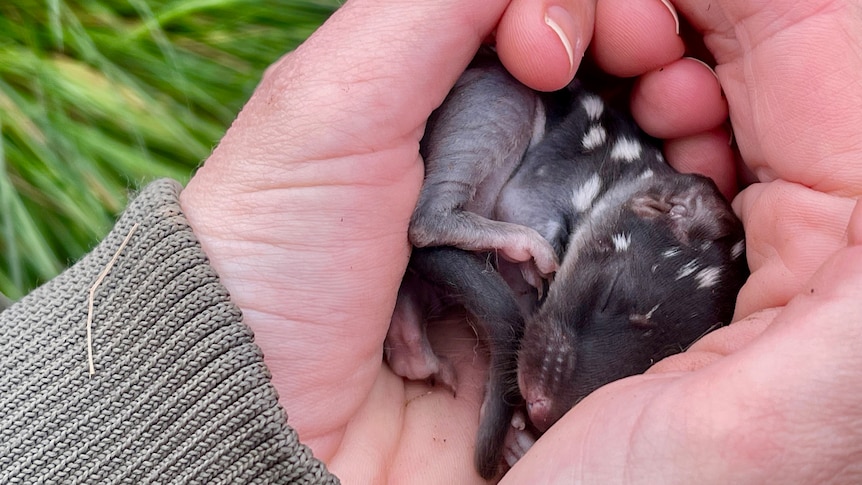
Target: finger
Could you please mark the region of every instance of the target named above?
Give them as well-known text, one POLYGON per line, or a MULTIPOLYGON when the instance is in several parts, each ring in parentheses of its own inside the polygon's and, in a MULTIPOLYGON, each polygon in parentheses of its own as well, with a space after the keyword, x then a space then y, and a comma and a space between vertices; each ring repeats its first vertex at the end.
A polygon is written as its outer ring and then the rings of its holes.
POLYGON ((847 244, 847 228, 854 205, 854 200, 818 192, 803 186, 781 181, 750 186, 740 194, 734 202, 734 208, 740 216, 746 229, 746 253, 752 273, 738 296, 736 315, 742 317, 766 308, 783 306, 795 295, 803 291, 808 280, 830 255, 847 244))
POLYGON ((679 171, 685 173, 697 173, 710 177, 715 183, 727 200, 732 200, 738 192, 738 188, 736 172, 735 155, 729 143, 729 134, 722 126, 702 133, 665 141, 663 151, 669 163, 679 171))
POLYGON ((650 368, 646 373, 664 373, 696 371, 714 362, 743 348, 759 336, 773 321, 779 310, 775 309, 770 309, 750 315, 746 318, 735 322, 728 326, 723 327, 704 336, 684 352, 663 359, 650 368))
POLYGON ((606 72, 621 77, 630 77, 654 70, 682 57, 685 47, 678 33, 678 18, 669 3, 661 0, 599 0, 596 9, 596 21, 594 37, 591 48, 597 64, 606 72))
POLYGON ((716 128, 726 122, 728 115, 727 103, 723 97, 717 76, 711 68, 699 60, 688 58, 683 58, 641 76, 636 83, 632 95, 631 108, 632 114, 643 130, 654 137, 666 139, 692 135, 716 128))
POLYGON ((862 154, 862 136, 858 128, 862 123, 862 99, 858 87, 858 73, 862 68, 862 58, 858 49, 860 26, 858 7, 852 2, 834 2, 827 0, 813 0, 805 2, 776 1, 759 3, 736 0, 709 3, 714 8, 706 8, 702 0, 673 0, 678 8, 697 30, 705 33, 706 40, 718 64, 716 68, 728 99, 737 142, 745 161, 761 179, 779 178, 840 195, 858 196, 862 191, 862 170, 857 162, 862 154))
POLYGON ((506 10, 497 28, 496 44, 499 57, 508 70, 523 83, 537 90, 546 91, 560 89, 570 82, 592 37, 595 11, 595 0, 565 0, 556 2, 528 0, 513 0, 506 10))

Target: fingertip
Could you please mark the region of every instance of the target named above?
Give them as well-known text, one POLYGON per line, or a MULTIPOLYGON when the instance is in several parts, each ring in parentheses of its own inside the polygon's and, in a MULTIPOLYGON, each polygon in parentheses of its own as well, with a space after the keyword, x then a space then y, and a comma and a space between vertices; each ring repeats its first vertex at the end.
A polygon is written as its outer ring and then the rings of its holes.
POLYGON ((767 309, 749 315, 706 335, 694 343, 684 352, 663 359, 647 370, 646 374, 677 372, 683 371, 688 372, 696 371, 744 348, 760 336, 772 322, 780 309, 767 309))
POLYGON ((629 77, 639 75, 658 68, 680 58, 686 49, 678 33, 678 18, 665 2, 653 0, 600 0, 596 6, 595 31, 591 48, 597 65, 606 72, 619 77, 629 77))
POLYGON ((510 73, 527 86, 542 91, 552 91, 562 88, 571 81, 592 36, 594 16, 594 0, 569 1, 564 5, 547 5, 527 0, 514 0, 507 8, 497 27, 496 44, 499 57, 510 73))
POLYGON ((722 126, 704 132, 665 141, 664 152, 669 164, 682 173, 699 173, 712 179, 721 192, 728 200, 732 200, 738 192, 737 175, 734 152, 729 143, 729 134, 722 126))
POLYGON ((722 95, 721 86, 714 72, 705 64, 699 60, 684 58, 641 76, 636 83, 632 93, 631 110, 633 116, 645 132, 659 138, 675 138, 691 135, 712 129, 724 123, 728 116, 727 102, 722 95))

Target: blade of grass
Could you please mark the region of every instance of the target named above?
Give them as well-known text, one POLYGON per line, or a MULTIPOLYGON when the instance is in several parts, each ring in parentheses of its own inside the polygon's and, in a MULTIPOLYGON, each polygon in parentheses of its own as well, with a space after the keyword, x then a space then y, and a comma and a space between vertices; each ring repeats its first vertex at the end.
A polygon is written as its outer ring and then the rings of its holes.
POLYGON ((22 0, 0 3, 0 166, 0 291, 17 298, 85 253, 109 230, 117 213, 125 206, 128 191, 157 177, 167 176, 185 181, 209 152, 252 91, 265 67, 305 38, 341 3, 337 0, 98 0, 22 0))

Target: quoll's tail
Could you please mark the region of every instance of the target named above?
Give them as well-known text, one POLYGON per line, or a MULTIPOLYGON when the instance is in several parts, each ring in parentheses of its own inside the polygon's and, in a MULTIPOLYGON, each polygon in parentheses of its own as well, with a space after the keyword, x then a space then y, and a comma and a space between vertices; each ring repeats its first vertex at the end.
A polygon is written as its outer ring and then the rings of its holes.
POLYGON ((479 255, 452 247, 431 247, 414 250, 411 261, 411 267, 430 282, 443 287, 478 320, 483 338, 487 339, 490 352, 490 373, 482 408, 474 458, 476 467, 483 479, 494 477, 500 468, 504 441, 515 407, 521 400, 516 381, 519 344, 524 330, 524 321, 513 294, 498 272, 479 255))

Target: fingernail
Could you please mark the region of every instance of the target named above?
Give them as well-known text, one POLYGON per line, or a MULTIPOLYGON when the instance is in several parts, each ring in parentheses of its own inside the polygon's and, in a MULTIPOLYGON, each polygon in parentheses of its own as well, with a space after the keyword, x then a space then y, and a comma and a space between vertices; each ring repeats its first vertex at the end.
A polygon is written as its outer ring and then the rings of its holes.
POLYGON ((732 123, 729 119, 726 121, 726 125, 725 127, 728 133, 728 145, 732 147, 734 140, 734 132, 732 124, 732 123))
POLYGON ((671 3, 670 0, 660 0, 670 12, 674 19, 675 23, 675 31, 678 36, 680 33, 680 22, 678 14, 675 8, 671 3))
MULTIPOLYGON (((721 88, 721 83, 719 78, 717 74, 713 68, 705 62, 699 59, 687 56, 683 59, 688 59, 697 62, 707 68, 712 74, 719 83, 719 87, 721 88)), ((726 127, 729 135, 728 140, 728 146, 732 145, 734 140, 734 135, 733 128, 729 120, 728 121, 726 127)))
POLYGON ((561 7, 557 6, 550 6, 547 10, 544 17, 545 23, 556 33, 564 47, 568 57, 570 72, 574 67, 574 49, 569 37, 565 30, 574 31, 574 22, 568 11, 561 7))
POLYGON ((713 68, 702 60, 692 57, 687 56, 683 58, 695 61, 699 63, 708 69, 719 82, 720 85, 720 80, 717 74, 713 68))

